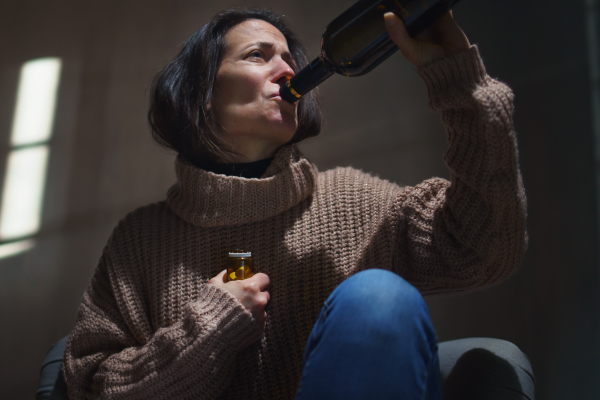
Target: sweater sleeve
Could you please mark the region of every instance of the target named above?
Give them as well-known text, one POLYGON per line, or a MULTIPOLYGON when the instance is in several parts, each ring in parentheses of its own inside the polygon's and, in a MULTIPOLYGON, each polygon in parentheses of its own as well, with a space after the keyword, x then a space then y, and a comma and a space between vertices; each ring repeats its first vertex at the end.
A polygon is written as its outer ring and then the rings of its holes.
POLYGON ((144 308, 143 291, 138 272, 127 272, 123 266, 117 269, 114 255, 107 246, 80 307, 77 320, 66 347, 64 368, 69 397, 73 399, 94 399, 99 398, 122 399, 213 399, 218 397, 227 385, 233 369, 236 355, 239 351, 260 338, 261 330, 249 311, 244 308, 232 295, 213 285, 203 284, 197 299, 184 307, 181 318, 171 325, 152 332, 147 312, 144 308))
POLYGON ((400 273, 425 294, 458 292, 490 285, 507 277, 519 267, 526 248, 526 199, 518 164, 517 145, 512 121, 513 93, 506 85, 487 76, 476 45, 467 50, 427 65, 417 70, 427 86, 430 108, 441 113, 449 141, 449 148, 445 156, 445 161, 451 172, 450 182, 436 178, 428 180, 417 186, 406 189, 397 196, 392 211, 398 242, 398 258, 403 260, 400 273))

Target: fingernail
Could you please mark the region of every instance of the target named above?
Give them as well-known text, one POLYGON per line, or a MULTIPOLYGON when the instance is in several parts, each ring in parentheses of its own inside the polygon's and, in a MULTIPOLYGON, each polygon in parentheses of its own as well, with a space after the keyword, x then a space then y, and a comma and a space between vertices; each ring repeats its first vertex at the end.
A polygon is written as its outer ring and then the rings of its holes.
POLYGON ((392 26, 396 24, 395 16, 392 12, 388 12, 384 14, 384 18, 387 25, 392 26))

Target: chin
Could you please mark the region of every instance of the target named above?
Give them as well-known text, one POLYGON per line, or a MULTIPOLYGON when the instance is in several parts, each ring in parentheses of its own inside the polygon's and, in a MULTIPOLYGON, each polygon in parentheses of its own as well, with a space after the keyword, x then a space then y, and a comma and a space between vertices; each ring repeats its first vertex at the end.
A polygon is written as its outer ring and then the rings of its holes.
POLYGON ((281 131, 279 137, 283 138, 282 139, 282 144, 286 144, 290 141, 291 141, 295 134, 297 129, 297 125, 295 125, 287 127, 287 129, 281 131))
POLYGON ((273 137, 281 138, 286 141, 281 143, 286 143, 294 137, 298 125, 295 119, 287 118, 283 118, 282 120, 272 121, 269 128, 270 131, 273 132, 273 137))

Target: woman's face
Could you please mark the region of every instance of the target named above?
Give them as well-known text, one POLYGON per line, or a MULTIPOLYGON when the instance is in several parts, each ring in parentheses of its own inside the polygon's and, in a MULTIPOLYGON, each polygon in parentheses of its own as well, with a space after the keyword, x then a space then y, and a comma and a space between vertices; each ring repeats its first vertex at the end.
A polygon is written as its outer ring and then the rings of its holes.
POLYGON ((297 104, 290 104, 279 97, 279 88, 294 75, 294 62, 288 48, 286 40, 282 33, 270 23, 261 20, 251 19, 243 22, 230 29, 226 36, 227 46, 218 72, 211 106, 223 129, 221 133, 226 145, 225 150, 234 153, 234 162, 249 162, 273 156, 279 147, 292 139, 298 125, 297 114, 297 104))

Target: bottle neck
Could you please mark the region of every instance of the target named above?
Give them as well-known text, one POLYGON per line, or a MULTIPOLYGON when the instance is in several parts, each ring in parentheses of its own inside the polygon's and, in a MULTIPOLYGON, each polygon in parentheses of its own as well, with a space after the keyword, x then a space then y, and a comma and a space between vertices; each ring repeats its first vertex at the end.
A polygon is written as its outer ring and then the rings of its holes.
POLYGON ((280 89, 280 94, 283 99, 291 103, 298 101, 301 97, 309 92, 328 78, 333 74, 321 57, 318 57, 299 72, 280 89))

